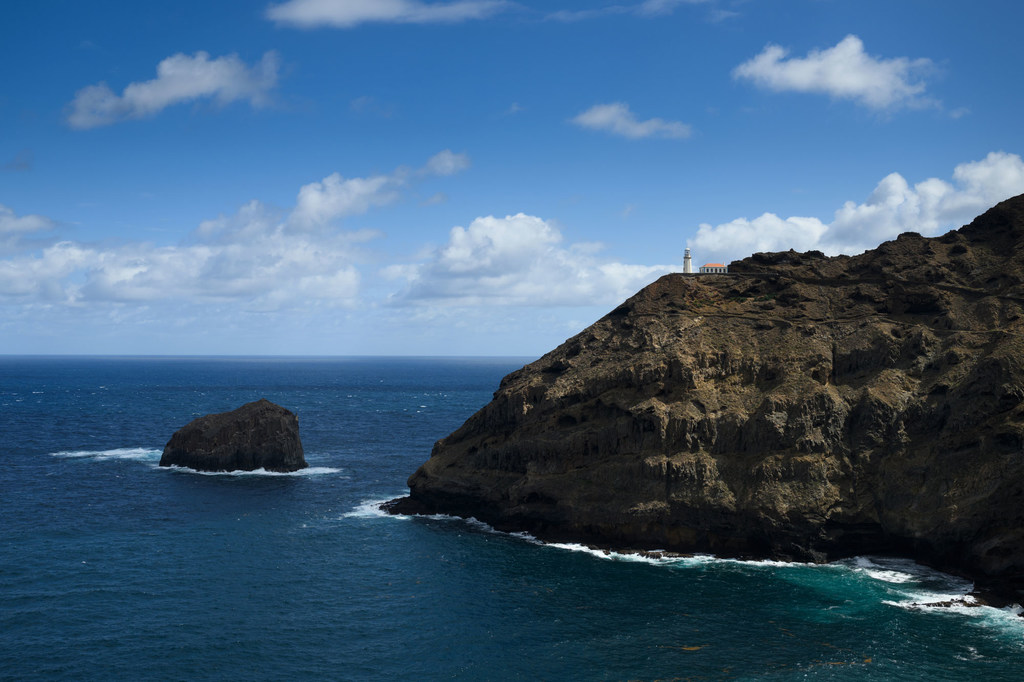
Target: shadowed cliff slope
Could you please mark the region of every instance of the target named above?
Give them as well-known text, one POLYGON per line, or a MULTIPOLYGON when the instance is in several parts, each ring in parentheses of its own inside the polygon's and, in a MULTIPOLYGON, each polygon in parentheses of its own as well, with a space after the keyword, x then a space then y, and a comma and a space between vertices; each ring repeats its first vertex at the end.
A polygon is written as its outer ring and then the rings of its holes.
POLYGON ((581 540, 611 546, 821 561, 865 552, 895 552, 970 575, 1009 591, 1024 587, 1024 200, 1023 196, 999 204, 964 228, 930 240, 909 232, 860 256, 828 258, 817 252, 758 254, 729 266, 736 275, 666 275, 537 361, 505 377, 491 402, 435 446, 430 458, 409 480, 410 496, 393 504, 394 511, 442 512, 474 516, 505 529, 527 529, 543 537, 581 540))

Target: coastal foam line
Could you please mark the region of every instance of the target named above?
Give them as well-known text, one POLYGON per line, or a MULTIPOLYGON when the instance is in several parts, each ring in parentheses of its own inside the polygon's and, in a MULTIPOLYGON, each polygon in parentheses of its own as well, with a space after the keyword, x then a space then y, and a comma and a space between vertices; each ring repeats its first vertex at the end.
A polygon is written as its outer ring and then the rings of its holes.
POLYGON ((119 448, 103 450, 62 451, 51 453, 51 456, 60 458, 79 459, 85 458, 103 461, 108 460, 134 460, 147 462, 152 461, 158 461, 162 453, 162 449, 138 448, 119 448))
POLYGON ((69 459, 90 459, 96 461, 127 460, 138 461, 148 464, 151 468, 172 471, 176 473, 182 473, 209 476, 269 476, 274 477, 285 476, 300 477, 325 475, 342 473, 340 468, 314 466, 292 472, 276 472, 259 469, 252 471, 203 472, 185 467, 172 466, 168 467, 159 467, 159 460, 162 454, 162 450, 149 448, 116 448, 107 450, 62 451, 50 453, 53 457, 69 459))
POLYGON ((161 468, 173 472, 193 475, 210 476, 243 477, 250 476, 273 477, 307 477, 341 473, 343 469, 328 467, 311 467, 289 472, 274 472, 262 468, 250 471, 245 470, 223 471, 210 472, 206 471, 199 471, 186 467, 173 465, 161 468))
MULTIPOLYGON (((974 586, 971 581, 926 567, 909 559, 871 556, 860 556, 825 564, 768 560, 743 560, 703 554, 676 556, 662 550, 638 552, 619 552, 576 543, 545 542, 526 532, 504 532, 476 519, 440 514, 417 517, 437 521, 462 523, 482 532, 507 536, 539 546, 586 554, 602 560, 641 563, 662 567, 685 567, 733 565, 749 569, 796 570, 845 572, 880 588, 889 598, 880 600, 883 604, 901 609, 945 615, 957 615, 966 617, 976 624, 997 629, 1017 637, 1024 637, 1024 609, 1019 604, 1002 608, 980 605, 971 593, 974 586)), ((342 517, 351 518, 387 518, 408 520, 415 517, 404 515, 392 515, 381 509, 381 505, 397 496, 364 501, 342 517)))
POLYGON ((402 515, 393 515, 389 514, 380 507, 384 503, 401 496, 401 493, 394 496, 380 499, 365 500, 350 511, 342 514, 341 518, 390 518, 402 520, 407 520, 413 517, 402 515))

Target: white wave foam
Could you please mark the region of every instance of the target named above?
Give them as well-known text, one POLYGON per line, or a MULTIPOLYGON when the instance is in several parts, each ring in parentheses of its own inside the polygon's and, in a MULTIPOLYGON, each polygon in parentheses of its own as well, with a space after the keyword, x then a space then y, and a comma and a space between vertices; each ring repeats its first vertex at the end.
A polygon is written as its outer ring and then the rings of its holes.
POLYGON ((163 451, 159 450, 146 448, 115 448, 117 449, 103 450, 61 451, 50 454, 54 457, 77 459, 87 458, 101 461, 118 459, 142 461, 158 461, 163 451))
POLYGON ((906 585, 926 582, 949 583, 961 583, 965 593, 970 592, 973 587, 969 582, 960 580, 907 559, 902 559, 883 557, 860 556, 836 563, 847 566, 869 578, 894 585, 906 585))
POLYGON ((208 472, 173 465, 162 468, 177 472, 207 476, 224 476, 235 477, 254 476, 277 477, 302 477, 326 475, 341 473, 343 469, 328 467, 310 467, 290 472, 274 472, 262 468, 250 471, 243 470, 208 472))
POLYGON ((889 593, 898 598, 890 601, 910 607, 931 605, 942 603, 958 603, 971 604, 975 599, 969 595, 974 587, 971 581, 935 570, 908 559, 863 556, 837 563, 850 569, 854 573, 885 584, 885 588, 889 593))
POLYGON ((414 516, 398 514, 391 514, 381 509, 380 505, 400 495, 364 501, 342 516, 344 518, 389 518, 405 520, 415 518, 446 522, 455 522, 465 524, 478 531, 506 536, 539 546, 586 554, 603 560, 642 563, 660 566, 685 566, 711 564, 731 564, 758 567, 771 567, 818 566, 813 564, 767 560, 745 560, 722 558, 704 554, 687 555, 683 556, 672 554, 664 550, 649 550, 641 552, 621 552, 575 543, 547 542, 539 539, 527 532, 513 532, 499 531, 492 526, 473 517, 465 517, 443 514, 421 515, 414 516))
POLYGON ((660 557, 658 550, 641 553, 623 553, 599 549, 576 543, 545 543, 526 533, 518 533, 513 535, 532 543, 564 550, 584 553, 604 560, 642 562, 657 566, 687 566, 732 564, 745 567, 793 568, 817 571, 850 569, 866 577, 886 584, 886 589, 897 598, 882 600, 881 603, 903 609, 940 614, 954 614, 971 619, 975 624, 1009 633, 1015 636, 1024 636, 1024 607, 1017 605, 999 608, 980 605, 972 593, 973 582, 919 564, 909 559, 870 557, 859 557, 829 564, 816 564, 767 560, 745 560, 715 557, 711 555, 675 556, 668 554, 660 557))
POLYGON ((637 555, 622 554, 577 543, 555 543, 557 542, 546 543, 530 536, 528 540, 532 543, 557 549, 574 552, 582 553, 602 559, 615 560, 624 560, 628 561, 637 560, 646 561, 650 558, 637 555))
POLYGON ((1019 605, 1013 605, 1001 608, 981 605, 970 595, 962 595, 954 599, 922 600, 882 600, 883 604, 905 610, 945 616, 954 616, 966 618, 975 626, 991 629, 1012 636, 1014 642, 1019 642, 1024 635, 1024 609, 1019 605))
POLYGON ((168 467, 157 467, 163 450, 148 448, 117 448, 107 450, 62 451, 50 453, 53 457, 72 459, 91 459, 97 461, 122 460, 130 460, 148 463, 155 469, 165 469, 201 475, 229 476, 317 476, 341 473, 343 470, 339 468, 314 466, 291 472, 272 472, 261 468, 254 471, 205 472, 183 467, 174 466, 168 467))
MULTIPOLYGON (((887 585, 887 590, 898 599, 882 600, 884 604, 906 609, 962 614, 1024 631, 1024 608, 1017 605, 1001 609, 979 606, 971 594, 973 582, 919 564, 909 559, 863 556, 826 564, 764 560, 749 560, 717 557, 705 554, 679 556, 660 550, 637 552, 620 552, 598 548, 578 543, 545 542, 526 532, 504 533, 477 519, 439 514, 418 517, 438 521, 461 522, 481 531, 503 535, 536 545, 585 554, 602 560, 636 562, 659 566, 735 565, 740 567, 821 570, 848 570, 887 585)), ((343 516, 348 517, 409 519, 414 517, 388 514, 379 506, 393 497, 365 501, 343 516)))
POLYGON ((909 610, 953 612, 966 614, 972 613, 981 606, 971 594, 958 594, 938 595, 930 595, 941 598, 933 600, 923 600, 919 601, 911 600, 882 600, 883 604, 909 610))
POLYGON ((342 514, 342 518, 383 518, 390 517, 400 519, 408 519, 412 517, 404 515, 392 515, 380 508, 382 504, 396 498, 402 495, 396 495, 388 498, 373 499, 364 501, 355 507, 350 511, 342 514))
POLYGON ((1001 608, 981 605, 971 593, 975 587, 971 581, 924 566, 908 559, 888 558, 865 556, 837 563, 851 569, 855 573, 885 584, 885 588, 892 598, 880 600, 882 604, 904 610, 943 615, 953 615, 969 618, 974 624, 1020 635, 1024 633, 1024 609, 1019 604, 1001 608))

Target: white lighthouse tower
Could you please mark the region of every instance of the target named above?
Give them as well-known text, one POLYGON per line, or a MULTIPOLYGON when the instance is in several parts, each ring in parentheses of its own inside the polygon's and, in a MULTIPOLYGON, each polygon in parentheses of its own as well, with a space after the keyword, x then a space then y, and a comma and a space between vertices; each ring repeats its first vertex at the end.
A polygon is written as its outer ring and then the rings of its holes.
POLYGON ((683 272, 686 274, 692 274, 692 262, 689 248, 686 248, 684 254, 684 262, 683 260, 684 267, 683 272))

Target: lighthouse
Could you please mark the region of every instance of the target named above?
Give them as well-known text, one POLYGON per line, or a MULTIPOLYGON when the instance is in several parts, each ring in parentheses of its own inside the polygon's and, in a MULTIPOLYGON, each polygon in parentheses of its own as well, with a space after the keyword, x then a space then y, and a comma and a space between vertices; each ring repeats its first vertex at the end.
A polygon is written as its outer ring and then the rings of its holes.
POLYGON ((686 248, 684 254, 684 265, 683 272, 686 274, 692 274, 692 262, 689 248, 686 248))

